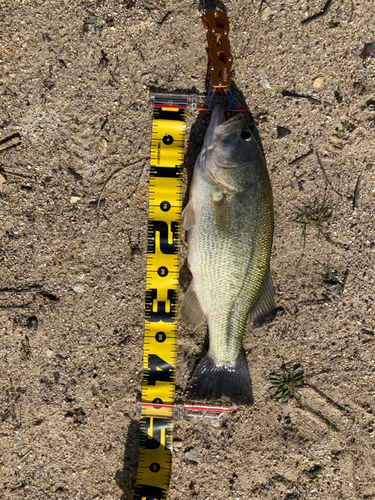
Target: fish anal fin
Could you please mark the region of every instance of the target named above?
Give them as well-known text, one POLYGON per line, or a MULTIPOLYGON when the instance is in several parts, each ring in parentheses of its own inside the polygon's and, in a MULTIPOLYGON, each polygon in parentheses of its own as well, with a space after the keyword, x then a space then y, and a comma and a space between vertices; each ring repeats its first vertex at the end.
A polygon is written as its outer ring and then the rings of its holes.
POLYGON ((190 326, 195 329, 202 325, 205 319, 205 314, 200 303, 194 288, 194 283, 192 282, 186 292, 182 302, 180 311, 183 321, 190 326))
POLYGON ((231 223, 230 220, 230 216, 227 198, 225 192, 221 191, 221 192, 212 194, 210 199, 213 212, 214 223, 218 230, 224 232, 229 232, 231 223))
POLYGON ((187 204, 182 213, 181 225, 185 230, 189 230, 194 226, 195 222, 195 216, 194 205, 192 200, 189 200, 188 204, 187 204))
POLYGON ((271 316, 275 309, 274 294, 274 290, 270 270, 268 270, 264 284, 260 294, 256 302, 249 312, 249 323, 254 327, 261 325, 269 316, 271 316))

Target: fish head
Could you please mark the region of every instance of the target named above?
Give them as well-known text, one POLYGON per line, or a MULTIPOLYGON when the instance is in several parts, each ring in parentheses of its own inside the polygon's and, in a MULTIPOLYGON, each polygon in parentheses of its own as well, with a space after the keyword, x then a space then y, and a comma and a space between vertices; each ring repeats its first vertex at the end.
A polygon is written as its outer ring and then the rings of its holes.
MULTIPOLYGON (((233 169, 248 170, 254 170, 254 165, 260 162, 253 161, 261 157, 259 149, 246 123, 241 112, 226 121, 223 106, 217 105, 214 109, 206 135, 204 149, 204 156, 203 169, 207 178, 217 184, 233 184, 230 180, 239 175, 243 178, 243 173, 233 171, 233 169)), ((249 172, 247 176, 247 181, 249 181, 249 172)))

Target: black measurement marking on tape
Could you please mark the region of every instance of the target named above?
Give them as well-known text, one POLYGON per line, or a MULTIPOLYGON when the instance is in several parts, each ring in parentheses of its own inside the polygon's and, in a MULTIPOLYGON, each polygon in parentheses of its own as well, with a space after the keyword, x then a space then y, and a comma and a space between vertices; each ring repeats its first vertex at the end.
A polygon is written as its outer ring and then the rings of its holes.
POLYGON ((175 321, 176 319, 177 294, 175 289, 167 289, 168 312, 167 309, 167 305, 166 301, 160 300, 157 299, 158 295, 158 290, 155 288, 146 291, 146 299, 145 316, 147 321, 152 322, 164 322, 169 323, 175 321), (154 301, 156 301, 156 310, 154 310, 154 301))
POLYGON ((181 177, 183 171, 181 166, 177 165, 174 167, 152 166, 151 165, 150 173, 150 177, 159 177, 172 178, 181 177))
POLYGON ((148 245, 147 250, 149 254, 154 254, 156 250, 156 233, 159 233, 160 242, 159 245, 159 249, 163 254, 170 255, 177 255, 179 250, 179 226, 176 221, 172 221, 170 228, 167 222, 163 221, 151 220, 150 219, 148 227, 148 245), (172 243, 168 243, 170 233, 172 233, 172 243))

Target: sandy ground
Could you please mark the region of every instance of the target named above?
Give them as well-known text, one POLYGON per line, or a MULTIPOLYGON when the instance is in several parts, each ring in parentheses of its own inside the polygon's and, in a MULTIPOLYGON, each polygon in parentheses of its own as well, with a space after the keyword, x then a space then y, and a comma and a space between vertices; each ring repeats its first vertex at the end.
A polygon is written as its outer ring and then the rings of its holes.
MULTIPOLYGON (((0 7, 0 400, 1 438, 0 471, 0 497, 5 500, 33 499, 131 499, 137 460, 138 427, 134 409, 141 387, 145 275, 150 111, 148 104, 150 90, 205 93, 206 31, 200 21, 197 2, 148 0, 82 2, 2 0, 0 7), (105 185, 99 210, 95 206, 105 185)), ((269 5, 235 0, 226 4, 231 25, 230 42, 234 60, 236 95, 251 111, 266 157, 273 186, 276 222, 272 262, 278 313, 273 321, 246 334, 244 343, 253 383, 255 405, 238 409, 217 427, 208 422, 183 421, 175 425, 175 448, 169 499, 262 500, 375 499, 374 330, 374 269, 375 115, 368 101, 374 98, 375 58, 360 56, 366 43, 375 42, 373 0, 333 0, 327 15, 303 25, 301 21, 323 8, 324 0, 270 0, 269 5), (278 373, 282 364, 301 364, 307 384, 299 390, 303 404, 274 402, 268 395, 270 373, 278 373), (328 208, 305 227, 294 222, 297 209, 320 208, 328 208), (282 91, 293 92, 310 98, 290 98, 282 91), (278 139, 277 126, 291 131, 278 139), (292 164, 312 149, 312 154, 292 164)), ((186 391, 195 362, 204 352, 206 329, 191 333, 180 326, 178 352, 177 401, 188 401, 186 391)), ((188 120, 185 188, 201 146, 209 115, 190 113, 188 120)), ((181 278, 181 297, 190 279, 185 271, 181 278)), ((183 247, 181 266, 185 263, 186 251, 183 247)))

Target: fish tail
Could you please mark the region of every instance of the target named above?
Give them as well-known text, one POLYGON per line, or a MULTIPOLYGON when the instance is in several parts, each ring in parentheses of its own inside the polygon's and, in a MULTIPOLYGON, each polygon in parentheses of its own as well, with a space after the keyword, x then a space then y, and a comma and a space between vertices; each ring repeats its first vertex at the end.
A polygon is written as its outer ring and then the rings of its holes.
POLYGON ((191 396, 195 398, 207 398, 205 399, 220 398, 226 395, 233 402, 239 404, 253 404, 253 396, 249 371, 244 352, 242 352, 235 362, 227 365, 223 364, 217 364, 208 353, 202 360, 197 369, 195 380, 191 392, 191 396))

